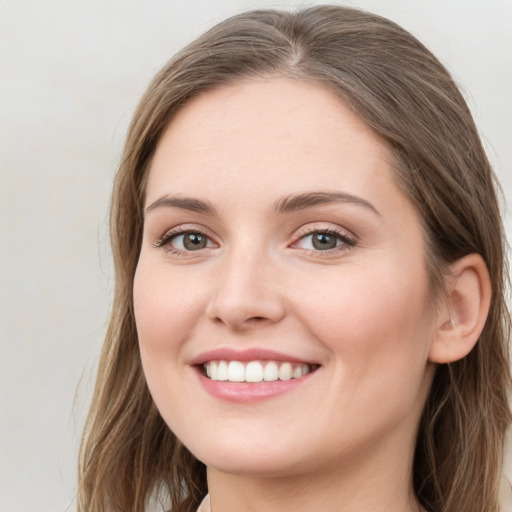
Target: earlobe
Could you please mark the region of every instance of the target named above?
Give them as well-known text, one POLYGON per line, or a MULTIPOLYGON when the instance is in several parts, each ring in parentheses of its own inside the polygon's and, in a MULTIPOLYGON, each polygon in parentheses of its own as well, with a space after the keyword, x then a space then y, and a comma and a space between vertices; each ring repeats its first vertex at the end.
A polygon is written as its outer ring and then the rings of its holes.
POLYGON ((485 324, 488 315, 492 291, 489 273, 483 258, 477 254, 471 254, 462 258, 451 265, 451 272, 447 285, 447 298, 445 304, 440 307, 436 334, 430 348, 429 359, 435 363, 450 363, 462 359, 471 351, 477 342, 485 324))

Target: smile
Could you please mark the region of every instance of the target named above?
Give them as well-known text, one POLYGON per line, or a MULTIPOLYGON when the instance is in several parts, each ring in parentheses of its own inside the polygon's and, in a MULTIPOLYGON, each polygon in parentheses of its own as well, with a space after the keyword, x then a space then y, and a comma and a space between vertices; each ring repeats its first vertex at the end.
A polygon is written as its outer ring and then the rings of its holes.
POLYGON ((316 361, 308 361, 295 355, 255 347, 242 350, 238 350, 228 347, 223 347, 200 354, 190 361, 189 365, 194 368, 200 384, 206 392, 217 399, 230 402, 248 404, 270 399, 289 392, 305 385, 312 380, 322 366, 316 361))
POLYGON ((236 361, 216 360, 218 361, 209 361, 203 365, 204 373, 211 381, 220 381, 242 383, 242 382, 253 383, 265 382, 286 381, 300 378, 310 373, 316 369, 317 365, 311 365, 304 363, 300 363, 277 361, 263 361, 257 360, 244 362, 236 361))

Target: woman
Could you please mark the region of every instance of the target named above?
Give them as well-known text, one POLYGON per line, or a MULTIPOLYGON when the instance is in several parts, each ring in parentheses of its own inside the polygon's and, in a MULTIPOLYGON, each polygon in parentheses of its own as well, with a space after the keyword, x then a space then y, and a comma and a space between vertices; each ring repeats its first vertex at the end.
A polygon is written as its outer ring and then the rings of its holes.
POLYGON ((343 7, 322 6, 293 13, 258 11, 239 15, 216 26, 173 58, 151 83, 132 120, 115 185, 112 207, 112 240, 116 272, 115 305, 101 360, 95 395, 82 445, 79 508, 83 511, 143 511, 160 501, 173 511, 208 511, 276 510, 481 512, 499 510, 498 492, 505 430, 509 424, 508 315, 504 299, 504 243, 494 178, 466 104, 446 70, 416 39, 393 23, 373 15, 343 7))

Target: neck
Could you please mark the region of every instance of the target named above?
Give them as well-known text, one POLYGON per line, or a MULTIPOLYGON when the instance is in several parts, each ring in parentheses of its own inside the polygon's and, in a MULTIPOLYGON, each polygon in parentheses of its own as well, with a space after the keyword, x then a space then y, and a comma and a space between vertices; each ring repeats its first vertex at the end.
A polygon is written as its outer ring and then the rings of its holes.
POLYGON ((400 454, 397 458, 396 445, 392 451, 378 443, 380 450, 376 451, 373 445, 364 460, 359 459, 346 462, 343 466, 312 468, 315 470, 284 476, 268 476, 230 474, 214 468, 208 468, 208 483, 212 512, 308 512, 312 510, 321 510, 325 512, 421 512, 422 510, 414 496, 412 488, 412 460, 414 443, 405 443, 402 437, 400 454), (404 450, 404 444, 409 444, 412 448, 404 450))

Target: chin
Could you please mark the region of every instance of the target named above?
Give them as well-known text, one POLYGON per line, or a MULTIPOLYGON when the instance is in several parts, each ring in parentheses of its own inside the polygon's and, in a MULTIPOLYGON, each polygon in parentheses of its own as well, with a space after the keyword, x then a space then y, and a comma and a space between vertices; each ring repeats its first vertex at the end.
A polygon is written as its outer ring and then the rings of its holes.
POLYGON ((312 459, 303 454, 299 457, 299 451, 296 447, 279 445, 265 441, 259 443, 244 439, 237 443, 232 439, 221 442, 210 440, 198 445, 192 442, 193 446, 187 446, 193 455, 209 468, 213 468, 224 473, 250 477, 281 477, 304 472, 306 462, 309 463, 312 459))

